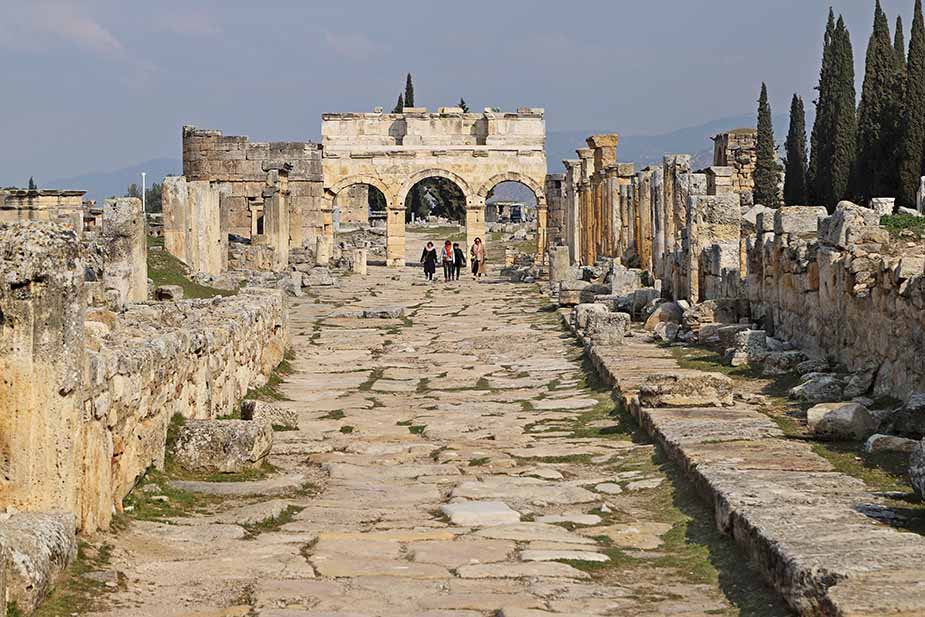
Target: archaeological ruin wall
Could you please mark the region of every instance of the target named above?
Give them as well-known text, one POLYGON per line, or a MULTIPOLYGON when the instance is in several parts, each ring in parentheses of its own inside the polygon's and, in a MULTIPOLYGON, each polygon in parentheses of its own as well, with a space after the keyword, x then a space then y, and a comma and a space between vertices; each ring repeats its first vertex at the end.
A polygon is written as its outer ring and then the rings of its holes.
POLYGON ((44 221, 55 222, 75 232, 79 237, 83 235, 85 211, 83 196, 87 192, 76 190, 20 189, 0 189, 0 223, 9 223, 23 221, 44 221))
POLYGON ((73 231, 52 223, 0 224, 0 410, 0 507, 32 512, 60 510, 74 514, 82 531, 105 528, 136 480, 151 465, 163 465, 167 424, 176 413, 188 418, 208 418, 228 412, 251 386, 263 383, 273 367, 282 360, 287 337, 286 316, 281 292, 268 290, 243 291, 235 296, 210 300, 152 303, 136 303, 134 286, 144 262, 129 270, 125 265, 138 256, 135 241, 144 231, 137 223, 138 200, 115 200, 105 208, 102 236, 107 244, 122 244, 120 249, 102 254, 101 263, 90 268, 87 245, 82 245, 73 231), (104 282, 86 280, 93 268, 103 273, 104 282), (105 283, 106 277, 117 277, 121 284, 105 283), (107 294, 92 291, 103 285, 107 294))

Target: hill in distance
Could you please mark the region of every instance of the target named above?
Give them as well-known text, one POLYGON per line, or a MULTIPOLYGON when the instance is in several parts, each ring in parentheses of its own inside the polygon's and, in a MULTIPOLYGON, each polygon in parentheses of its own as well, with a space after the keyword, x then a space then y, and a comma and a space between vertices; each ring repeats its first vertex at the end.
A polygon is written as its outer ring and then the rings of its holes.
POLYGON ((141 187, 141 172, 146 172, 146 183, 149 188, 154 183, 162 183, 165 175, 178 175, 182 173, 182 163, 180 159, 166 158, 158 158, 113 171, 92 173, 44 182, 37 178, 37 184, 42 188, 87 190, 85 198, 100 201, 115 196, 121 196, 125 194, 129 185, 134 183, 141 187))

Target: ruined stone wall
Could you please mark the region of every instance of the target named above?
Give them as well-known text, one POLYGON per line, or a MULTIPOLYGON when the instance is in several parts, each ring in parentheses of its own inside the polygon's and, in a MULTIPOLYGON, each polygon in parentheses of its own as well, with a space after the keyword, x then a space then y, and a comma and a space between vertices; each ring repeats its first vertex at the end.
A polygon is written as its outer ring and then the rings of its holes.
MULTIPOLYGON (((754 174, 757 162, 757 130, 752 128, 743 128, 722 133, 713 137, 714 145, 714 154, 713 167, 730 167, 729 182, 730 190, 740 196, 741 205, 748 206, 753 205, 754 174)), ((775 207, 779 204, 762 204, 771 207, 775 207)))
POLYGON ((83 196, 86 191, 67 190, 7 189, 0 192, 0 223, 10 223, 24 221, 39 221, 54 222, 74 231, 80 238, 84 233, 84 213, 83 196))
POLYGON ((76 233, 50 223, 0 225, 0 509, 11 506, 23 511, 64 510, 76 514, 79 527, 86 532, 105 527, 138 476, 150 465, 162 465, 167 423, 175 413, 190 418, 206 418, 228 413, 252 385, 262 384, 272 368, 282 360, 288 334, 282 292, 270 290, 243 291, 237 296, 209 300, 129 304, 119 313, 103 308, 85 308, 85 267, 76 233))
POLYGON ((225 232, 250 238, 252 227, 252 206, 256 203, 262 204, 262 193, 266 180, 266 167, 268 163, 283 162, 291 164, 289 210, 291 245, 314 247, 315 239, 323 230, 322 145, 309 142, 250 142, 246 136, 226 136, 220 131, 183 126, 183 174, 187 180, 229 184, 231 190, 220 199, 225 232))
POLYGON ((335 198, 334 205, 337 219, 341 227, 361 227, 369 224, 369 185, 363 184, 356 184, 348 187, 340 192, 335 198))
POLYGON ((189 267, 191 271, 217 275, 226 271, 228 263, 228 211, 222 208, 223 200, 232 193, 232 184, 201 180, 190 180, 184 176, 166 176, 162 187, 163 233, 165 249, 189 267))
POLYGON ((885 229, 879 228, 877 212, 842 202, 833 216, 823 219, 811 208, 782 208, 774 214, 773 228, 769 220, 759 220, 757 235, 749 239, 746 293, 751 305, 752 317, 777 336, 790 341, 804 350, 820 353, 851 371, 877 367, 874 392, 902 398, 925 389, 925 261, 925 250, 920 246, 911 251, 904 243, 891 243, 885 229))

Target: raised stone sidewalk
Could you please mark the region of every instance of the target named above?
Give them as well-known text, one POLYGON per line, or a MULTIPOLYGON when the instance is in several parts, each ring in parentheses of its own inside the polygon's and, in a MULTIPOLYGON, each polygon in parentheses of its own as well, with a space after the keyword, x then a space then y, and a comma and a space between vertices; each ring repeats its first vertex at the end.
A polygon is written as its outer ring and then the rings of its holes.
POLYGON ((670 352, 637 333, 620 346, 585 346, 586 353, 604 380, 617 390, 623 403, 645 430, 682 469, 701 494, 713 506, 718 527, 734 539, 788 604, 802 615, 846 616, 925 615, 925 579, 922 575, 922 557, 925 553, 925 537, 896 530, 872 516, 883 509, 877 496, 861 481, 833 470, 829 462, 813 452, 809 443, 785 439, 777 425, 754 407, 738 401, 731 407, 641 407, 638 392, 647 378, 656 375, 683 373, 670 352))

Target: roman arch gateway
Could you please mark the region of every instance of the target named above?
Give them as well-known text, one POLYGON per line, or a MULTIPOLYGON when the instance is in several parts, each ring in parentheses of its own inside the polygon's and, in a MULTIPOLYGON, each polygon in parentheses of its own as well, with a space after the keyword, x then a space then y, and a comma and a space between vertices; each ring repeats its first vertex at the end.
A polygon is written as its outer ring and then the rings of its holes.
POLYGON ((401 114, 371 113, 335 113, 322 115, 324 209, 333 213, 333 202, 338 193, 352 186, 363 184, 375 187, 384 194, 387 204, 387 264, 394 268, 405 264, 405 199, 415 184, 427 178, 436 177, 446 178, 456 184, 465 196, 467 243, 485 234, 485 201, 492 189, 503 181, 518 181, 530 188, 537 199, 537 253, 540 260, 545 245, 546 205, 544 187, 547 170, 545 147, 545 125, 543 109, 521 108, 515 113, 502 113, 487 109, 482 113, 465 113, 459 108, 439 108, 435 114, 423 108, 405 108, 401 114))

